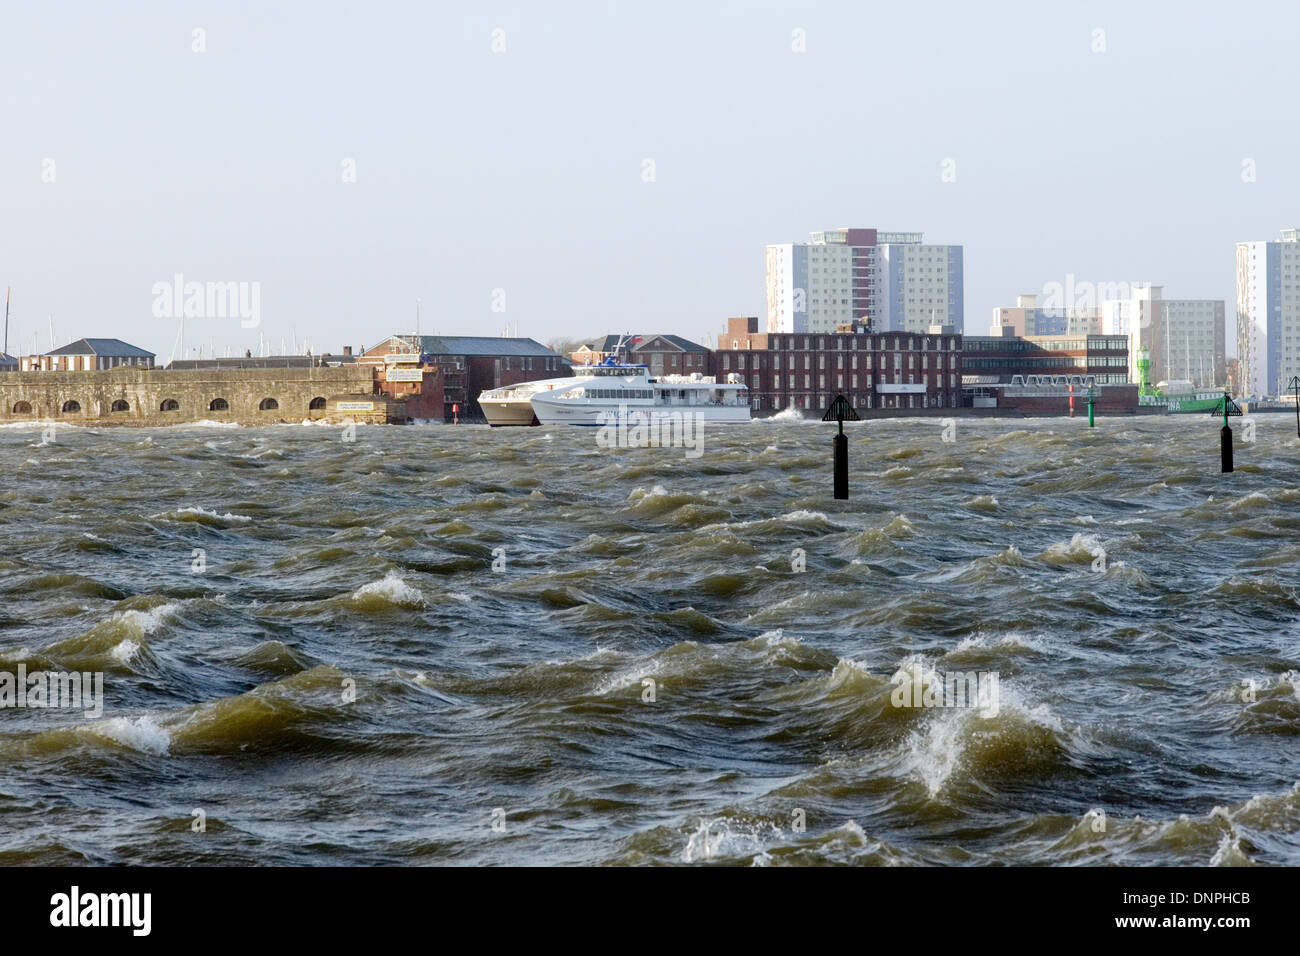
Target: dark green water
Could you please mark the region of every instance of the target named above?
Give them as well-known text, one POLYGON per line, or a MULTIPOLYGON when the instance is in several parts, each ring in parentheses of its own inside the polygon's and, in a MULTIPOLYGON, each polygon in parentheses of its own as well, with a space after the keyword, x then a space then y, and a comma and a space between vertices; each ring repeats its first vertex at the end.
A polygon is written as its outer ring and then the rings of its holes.
POLYGON ((31 426, 0 428, 0 671, 103 671, 106 703, 98 721, 71 710, 0 709, 0 863, 418 863, 1300 864, 1300 449, 1289 417, 1259 415, 1256 442, 1238 445, 1236 474, 1219 476, 1216 422, 1200 415, 1136 420, 959 421, 951 444, 934 420, 851 425, 852 501, 830 500, 829 426, 771 422, 707 429, 705 451, 597 448, 593 429, 359 428, 355 444, 330 427, 61 429, 50 444, 31 426), (898 671, 997 674, 998 710, 893 706, 891 676, 898 671))

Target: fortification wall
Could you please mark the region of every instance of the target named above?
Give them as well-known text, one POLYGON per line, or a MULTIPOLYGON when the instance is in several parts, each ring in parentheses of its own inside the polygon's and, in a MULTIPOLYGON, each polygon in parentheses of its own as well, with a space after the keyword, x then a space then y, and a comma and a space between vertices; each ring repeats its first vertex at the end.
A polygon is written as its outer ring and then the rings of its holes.
POLYGON ((309 368, 182 370, 123 368, 89 372, 0 372, 0 421, 50 420, 74 423, 157 425, 203 420, 213 420, 255 424, 298 422, 308 419, 386 421, 401 407, 375 394, 373 369, 359 366, 309 368), (371 409, 339 410, 339 403, 363 406, 370 401, 371 409))

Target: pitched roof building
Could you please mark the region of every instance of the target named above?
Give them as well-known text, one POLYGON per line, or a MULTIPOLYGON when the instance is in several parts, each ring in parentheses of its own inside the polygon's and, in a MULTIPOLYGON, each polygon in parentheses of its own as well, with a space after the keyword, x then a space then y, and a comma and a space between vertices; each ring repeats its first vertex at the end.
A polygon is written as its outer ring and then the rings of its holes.
POLYGON ((652 375, 701 373, 707 375, 714 374, 713 353, 708 348, 673 334, 618 335, 610 334, 587 343, 569 355, 575 365, 599 364, 609 357, 614 356, 620 341, 625 340, 621 356, 630 363, 648 365, 652 375))
POLYGON ((476 399, 482 391, 527 381, 566 376, 570 373, 561 356, 533 339, 484 336, 399 335, 394 334, 366 350, 357 358, 356 363, 381 366, 379 377, 381 392, 422 411, 413 417, 440 417, 446 421, 477 421, 484 420, 476 399))
POLYGON ((25 371, 86 371, 105 370, 122 366, 153 368, 155 354, 115 338, 83 338, 41 355, 25 356, 21 361, 21 369, 25 371))

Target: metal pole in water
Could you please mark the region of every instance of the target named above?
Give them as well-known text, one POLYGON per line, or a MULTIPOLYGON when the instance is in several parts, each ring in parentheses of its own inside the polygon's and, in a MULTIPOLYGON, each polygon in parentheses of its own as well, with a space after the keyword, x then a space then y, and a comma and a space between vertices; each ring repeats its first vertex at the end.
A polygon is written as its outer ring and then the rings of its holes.
POLYGON ((842 431, 842 422, 840 422, 840 431, 834 438, 834 498, 838 500, 848 500, 848 469, 847 440, 842 431))
POLYGON ((1090 428, 1095 427, 1094 414, 1094 397, 1091 390, 1090 390, 1088 398, 1088 423, 1090 428))
POLYGON ((1300 437, 1300 376, 1294 376, 1288 387, 1293 390, 1296 400, 1297 437, 1300 437))
POLYGON ((837 421, 838 431, 833 440, 833 499, 848 500, 848 470, 847 439, 843 432, 843 423, 846 418, 851 421, 859 420, 859 417, 842 393, 837 395, 823 416, 823 421, 837 421))
POLYGON ((1228 424, 1228 420, 1231 404, 1230 396, 1225 392, 1223 403, 1223 425, 1221 431, 1221 473, 1230 473, 1234 471, 1233 456, 1232 431, 1228 424))

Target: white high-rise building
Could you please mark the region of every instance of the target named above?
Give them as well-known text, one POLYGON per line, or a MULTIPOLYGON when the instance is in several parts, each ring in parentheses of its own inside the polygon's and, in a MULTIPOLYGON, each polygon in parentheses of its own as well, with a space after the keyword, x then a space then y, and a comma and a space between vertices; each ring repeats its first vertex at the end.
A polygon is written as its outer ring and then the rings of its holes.
POLYGON ((1300 229, 1282 230, 1281 241, 1239 242, 1236 247, 1237 332, 1240 391, 1244 396, 1281 396, 1287 394, 1287 385, 1294 376, 1300 375, 1300 229))
POLYGON ((846 228, 813 233, 810 242, 768 245, 766 251, 767 332, 834 332, 839 325, 867 325, 874 331, 926 332, 932 324, 953 326, 959 334, 963 329, 963 247, 923 244, 921 233, 884 233, 874 229, 846 228))
POLYGON ((1140 286, 1132 289, 1128 298, 1107 300, 1102 303, 1102 334, 1127 334, 1130 338, 1130 377, 1133 382, 1141 381, 1138 364, 1140 349, 1146 349, 1150 363, 1151 385, 1159 382, 1190 381, 1198 388, 1213 388, 1223 384, 1226 376, 1226 355, 1225 302, 1217 300, 1164 299, 1161 286, 1140 286))

